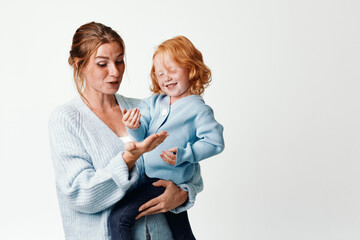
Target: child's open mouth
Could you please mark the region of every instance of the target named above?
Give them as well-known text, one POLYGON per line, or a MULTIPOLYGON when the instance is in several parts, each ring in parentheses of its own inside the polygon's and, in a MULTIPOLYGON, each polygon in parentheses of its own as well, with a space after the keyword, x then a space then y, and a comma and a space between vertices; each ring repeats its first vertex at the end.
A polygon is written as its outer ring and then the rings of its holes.
POLYGON ((173 88, 177 83, 172 83, 165 85, 165 87, 169 88, 173 88))

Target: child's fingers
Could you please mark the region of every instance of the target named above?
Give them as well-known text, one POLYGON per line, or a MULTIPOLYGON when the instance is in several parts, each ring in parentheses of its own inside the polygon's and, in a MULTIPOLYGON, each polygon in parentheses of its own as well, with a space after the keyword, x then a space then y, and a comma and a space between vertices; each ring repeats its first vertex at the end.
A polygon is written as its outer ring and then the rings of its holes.
POLYGON ((133 110, 130 110, 126 111, 126 112, 123 116, 122 120, 125 121, 127 121, 132 111, 133 110))
POLYGON ((162 153, 160 155, 163 160, 167 163, 171 165, 175 165, 176 163, 176 155, 175 155, 171 153, 167 150, 166 151, 162 151, 162 153))
POLYGON ((174 148, 170 148, 169 151, 175 154, 177 153, 177 148, 175 146, 174 148))
POLYGON ((173 161, 176 161, 176 155, 169 151, 170 150, 165 150, 165 154, 173 161))
POLYGON ((140 122, 141 114, 139 112, 137 119, 137 123, 139 124, 140 122))
POLYGON ((160 155, 161 159, 168 164, 170 164, 170 159, 162 152, 160 155))
POLYGON ((137 126, 138 120, 139 110, 137 110, 134 114, 132 119, 131 122, 132 127, 133 126, 137 126))
POLYGON ((133 120, 135 115, 138 111, 138 109, 134 108, 133 110, 132 108, 129 118, 130 122, 131 121, 133 120))

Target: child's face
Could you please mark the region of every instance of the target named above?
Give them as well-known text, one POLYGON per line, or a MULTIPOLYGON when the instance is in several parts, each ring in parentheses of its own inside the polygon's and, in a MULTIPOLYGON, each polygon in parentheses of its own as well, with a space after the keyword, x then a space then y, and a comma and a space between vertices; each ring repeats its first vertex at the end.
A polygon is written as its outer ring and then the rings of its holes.
POLYGON ((157 79, 159 85, 162 91, 167 95, 171 97, 171 104, 178 100, 184 97, 191 95, 189 92, 189 88, 190 84, 189 79, 189 73, 187 69, 177 64, 169 54, 165 53, 162 55, 155 55, 154 62, 155 72, 157 79))

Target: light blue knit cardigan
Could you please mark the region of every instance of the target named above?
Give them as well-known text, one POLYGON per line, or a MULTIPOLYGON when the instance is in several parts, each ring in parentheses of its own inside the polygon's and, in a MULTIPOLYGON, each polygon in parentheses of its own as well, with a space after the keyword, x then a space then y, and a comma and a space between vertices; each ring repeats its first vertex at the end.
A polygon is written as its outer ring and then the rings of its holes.
MULTIPOLYGON (((134 187, 142 181, 144 173, 143 160, 139 159, 130 173, 122 157, 124 149, 124 144, 114 132, 92 112, 79 97, 70 102, 55 109, 50 116, 49 123, 50 142, 52 158, 55 171, 57 193, 66 240, 110 240, 107 229, 107 219, 113 205, 123 197, 128 190, 134 187)), ((137 221, 133 231, 134 239, 146 240, 146 226, 148 229, 152 240, 172 239, 166 220, 162 214, 157 214, 144 217, 137 221)), ((187 204, 174 209, 173 212, 181 212, 191 207, 194 203, 196 194, 202 190, 203 186, 199 167, 189 183, 178 185, 183 189, 189 192, 189 196, 187 204)), ((130 109, 138 106, 141 100, 124 97, 116 94, 117 101, 122 108, 130 109)))

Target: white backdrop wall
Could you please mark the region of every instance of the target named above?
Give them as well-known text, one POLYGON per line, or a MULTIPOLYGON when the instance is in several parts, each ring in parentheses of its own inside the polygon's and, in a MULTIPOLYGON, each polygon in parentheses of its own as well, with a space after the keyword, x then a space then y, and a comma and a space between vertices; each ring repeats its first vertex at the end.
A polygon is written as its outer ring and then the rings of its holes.
POLYGON ((360 1, 313 0, 191 1, 105 1, 14 1, 0 2, 0 149, 1 159, 0 188, 0 239, 64 239, 55 191, 54 178, 48 141, 47 120, 51 110, 76 96, 71 70, 67 63, 73 32, 81 25, 90 21, 98 21, 110 26, 121 34, 126 43, 127 71, 119 93, 127 96, 143 98, 149 96, 149 74, 152 54, 156 45, 176 35, 185 35, 202 51, 206 63, 213 71, 213 83, 205 92, 205 101, 214 108, 217 120, 225 126, 226 149, 222 154, 202 162, 202 172, 206 189, 198 196, 196 205, 189 212, 193 229, 198 239, 291 240, 343 240, 360 239, 360 126, 360 70, 360 1))

